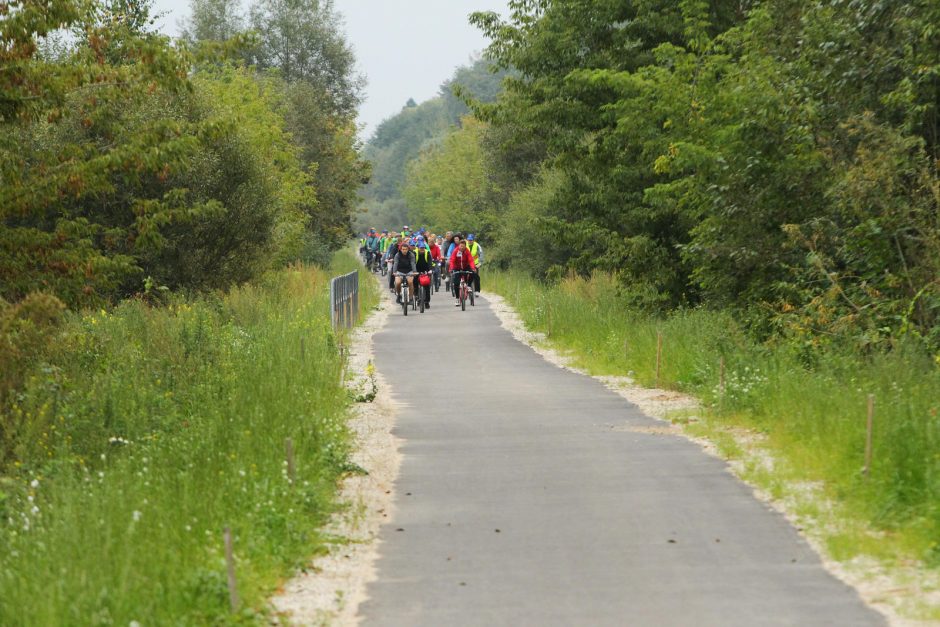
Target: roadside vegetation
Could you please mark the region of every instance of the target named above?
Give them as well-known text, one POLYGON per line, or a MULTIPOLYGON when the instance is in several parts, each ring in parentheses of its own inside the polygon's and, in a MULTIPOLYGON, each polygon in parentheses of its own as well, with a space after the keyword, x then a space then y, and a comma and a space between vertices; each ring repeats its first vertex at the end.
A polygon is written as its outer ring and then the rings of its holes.
MULTIPOLYGON (((54 342, 43 353, 41 365, 29 373, 5 413, 3 462, 8 471, 0 486, 0 563, 0 623, 9 625, 122 624, 219 624, 230 614, 221 529, 232 527, 242 619, 254 616, 281 578, 325 546, 318 527, 334 509, 337 479, 348 470, 349 435, 344 424, 350 399, 340 379, 342 362, 329 320, 328 279, 359 265, 349 253, 330 269, 297 266, 267 275, 254 284, 193 298, 172 295, 159 308, 136 299, 109 310, 66 314, 54 342), (285 456, 285 438, 292 438, 297 476, 291 483, 285 456)), ((370 281, 362 281, 368 289, 359 305, 367 312, 377 300, 370 281)))
MULTIPOLYGON (((318 527, 335 507, 336 480, 347 470, 346 392, 341 385, 341 357, 329 318, 327 278, 358 266, 352 254, 333 254, 349 240, 358 187, 369 174, 359 155, 354 120, 362 86, 332 3, 302 0, 289 4, 257 0, 247 13, 225 0, 194 0, 182 40, 174 41, 155 31, 149 0, 53 0, 5 4, 0 25, 0 383, 0 625, 220 624, 255 619, 280 579, 324 545, 318 527), (228 525, 232 532, 241 613, 230 614, 221 530, 228 525), (291 482, 285 458, 285 439, 292 439, 297 476, 291 482)), ((363 310, 375 299, 366 280, 363 310)))
POLYGON ((661 317, 624 310, 614 277, 599 273, 589 278, 572 276, 550 285, 519 272, 494 272, 486 275, 487 288, 507 298, 530 328, 546 334, 550 343, 572 358, 574 364, 596 375, 628 375, 642 386, 681 390, 703 401, 704 434, 719 437, 717 443, 731 458, 740 455, 732 440, 722 440, 722 430, 739 426, 766 435, 765 445, 779 463, 771 476, 753 477, 778 497, 787 490, 786 482, 820 482, 825 497, 838 505, 832 513, 840 520, 825 520, 829 553, 840 561, 867 554, 892 564, 909 564, 913 559, 936 569, 940 561, 940 373, 917 343, 867 357, 834 349, 819 353, 812 363, 786 343, 759 343, 750 338, 741 322, 728 313, 699 308, 680 310, 661 317), (867 395, 876 396, 870 475, 863 475, 866 441, 867 395), (657 381, 656 358, 660 334, 662 338, 662 360, 657 381), (725 364, 724 389, 721 385, 721 360, 725 364))

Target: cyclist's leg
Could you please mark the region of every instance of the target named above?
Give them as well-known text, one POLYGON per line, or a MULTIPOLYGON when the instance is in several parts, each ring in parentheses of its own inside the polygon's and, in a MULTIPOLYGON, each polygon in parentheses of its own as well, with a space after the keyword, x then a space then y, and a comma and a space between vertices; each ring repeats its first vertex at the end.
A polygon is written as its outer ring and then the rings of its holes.
POLYGON ((480 269, 478 268, 474 273, 473 279, 474 287, 475 292, 480 293, 480 269))

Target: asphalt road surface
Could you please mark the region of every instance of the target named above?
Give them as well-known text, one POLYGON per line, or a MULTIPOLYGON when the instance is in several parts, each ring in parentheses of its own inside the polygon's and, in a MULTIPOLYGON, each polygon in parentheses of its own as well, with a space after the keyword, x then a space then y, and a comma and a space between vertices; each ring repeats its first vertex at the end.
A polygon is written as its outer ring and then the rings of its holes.
POLYGON ((505 330, 484 301, 462 313, 448 296, 437 294, 427 313, 393 314, 386 328, 375 337, 376 365, 402 406, 395 433, 404 440, 394 519, 382 528, 378 575, 360 609, 364 625, 398 626, 526 625, 849 626, 884 625, 885 619, 862 603, 855 591, 828 574, 811 548, 782 517, 757 500, 748 488, 726 471, 726 465, 680 437, 631 432, 625 428, 658 424, 595 380, 551 365, 505 330))

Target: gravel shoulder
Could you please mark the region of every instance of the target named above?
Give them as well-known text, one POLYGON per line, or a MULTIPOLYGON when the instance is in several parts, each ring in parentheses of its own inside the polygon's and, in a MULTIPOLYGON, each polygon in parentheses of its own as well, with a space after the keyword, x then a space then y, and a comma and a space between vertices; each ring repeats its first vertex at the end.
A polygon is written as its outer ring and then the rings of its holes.
POLYGON ((372 338, 386 323, 392 304, 383 289, 379 307, 351 336, 346 371, 346 386, 356 395, 368 394, 375 387, 376 396, 372 402, 355 404, 349 426, 355 437, 355 450, 350 459, 369 473, 346 477, 341 487, 340 500, 346 507, 334 517, 324 532, 338 539, 328 554, 315 558, 304 570, 286 583, 271 603, 281 623, 295 625, 358 625, 357 609, 364 599, 367 584, 376 578, 375 564, 379 547, 379 528, 394 515, 394 484, 400 466, 399 441, 392 433, 397 410, 384 379, 373 368, 372 338))

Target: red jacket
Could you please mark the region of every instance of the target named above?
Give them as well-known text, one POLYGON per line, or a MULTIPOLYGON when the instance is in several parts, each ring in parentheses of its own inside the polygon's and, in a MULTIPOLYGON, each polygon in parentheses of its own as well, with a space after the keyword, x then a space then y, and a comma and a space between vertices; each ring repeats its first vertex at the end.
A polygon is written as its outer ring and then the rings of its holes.
POLYGON ((449 271, 460 270, 476 270, 475 263, 472 255, 468 249, 466 249, 462 252, 458 247, 451 255, 449 262, 449 271))
POLYGON ((430 250, 431 256, 434 261, 438 261, 442 258, 442 254, 440 246, 435 243, 430 246, 430 250))

